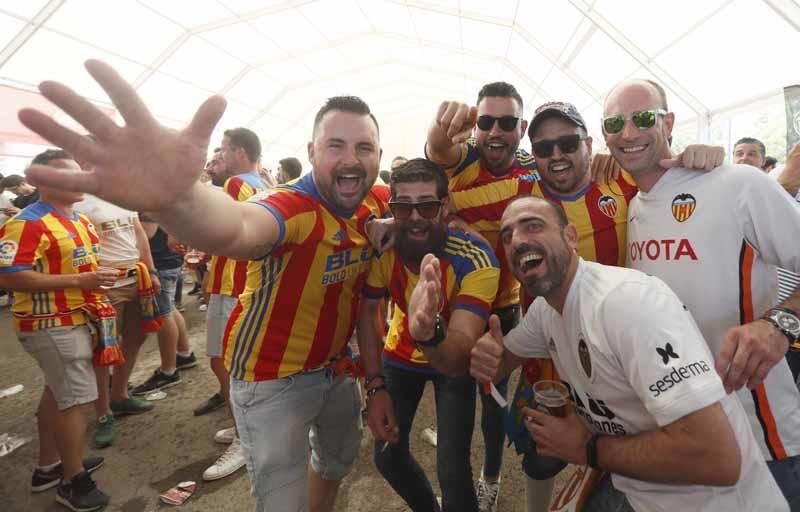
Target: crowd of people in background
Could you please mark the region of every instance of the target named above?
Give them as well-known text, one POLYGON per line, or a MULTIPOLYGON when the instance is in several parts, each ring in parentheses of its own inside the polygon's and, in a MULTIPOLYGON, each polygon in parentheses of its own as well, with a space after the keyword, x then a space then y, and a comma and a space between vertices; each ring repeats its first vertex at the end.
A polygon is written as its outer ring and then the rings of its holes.
POLYGON ((425 145, 415 158, 395 157, 382 172, 379 123, 365 102, 353 96, 333 96, 315 115, 307 174, 296 157, 281 158, 273 174, 263 167, 259 136, 248 128, 228 128, 219 142, 208 140, 225 107, 221 97, 206 101, 184 131, 170 131, 156 123, 129 85, 107 65, 91 61, 87 67, 111 96, 127 124, 125 132, 84 99, 54 83, 42 84, 42 93, 92 133, 79 135, 31 109, 19 112, 22 123, 59 147, 36 156, 26 174, 0 180, 0 279, 21 345, 38 363, 46 382, 38 410, 39 456, 30 487, 35 493, 57 486, 56 501, 73 510, 98 510, 110 502, 90 476, 105 462, 102 457, 83 458, 86 408, 95 407, 94 447, 115 445, 115 423, 121 416, 148 413, 155 405, 141 398, 182 382, 180 372, 198 365, 180 308, 182 278, 191 272, 206 319, 206 354, 219 389, 193 411, 196 416, 225 408, 231 426, 208 435, 228 446, 202 476, 206 480, 220 480, 246 466, 258 510, 332 511, 341 482, 353 468, 362 436, 362 407, 372 435, 374 466, 413 511, 497 511, 500 500, 504 441, 513 441, 527 479, 527 511, 550 511, 554 479, 569 463, 577 467, 573 498, 586 510, 800 510, 800 363, 789 347, 800 348, 800 204, 800 145, 792 148, 780 170, 759 139, 737 140, 727 165, 722 148, 695 144, 676 154, 670 147, 675 119, 662 86, 650 80, 628 80, 611 89, 605 103, 602 132, 610 154, 595 154, 583 115, 568 100, 544 103, 525 120, 523 100, 512 84, 497 81, 480 88, 475 104, 446 101, 432 114, 425 145), (435 387, 439 496, 414 456, 408 436, 426 383, 435 387), (569 401, 568 412, 548 414, 533 406, 542 380, 561 382, 569 401), (129 383, 141 346, 152 332, 157 339, 161 362, 143 383, 129 383), (473 482, 471 445, 478 401, 484 449, 479 477, 473 482), (523 368, 507 406, 510 373, 523 368), (135 150, 149 141, 157 153, 135 150), (527 136, 533 153, 519 148, 527 136))

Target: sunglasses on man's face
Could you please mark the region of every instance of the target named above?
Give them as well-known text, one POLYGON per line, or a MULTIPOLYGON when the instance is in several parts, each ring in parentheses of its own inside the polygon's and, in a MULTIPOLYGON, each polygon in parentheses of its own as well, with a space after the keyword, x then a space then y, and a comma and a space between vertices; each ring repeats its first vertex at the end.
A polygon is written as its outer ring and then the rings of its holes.
POLYGON ((410 218, 415 207, 420 217, 426 219, 432 219, 439 213, 442 202, 441 200, 430 200, 417 203, 394 201, 389 201, 389 207, 395 219, 403 221, 410 218))
POLYGON ((572 134, 563 136, 553 140, 543 140, 532 143, 533 152, 536 157, 543 158, 551 158, 555 148, 557 145, 561 153, 568 154, 576 152, 579 146, 580 142, 587 138, 579 134, 572 134))
MULTIPOLYGON (((658 116, 668 114, 664 109, 653 109, 651 110, 646 110, 633 112, 630 118, 634 125, 640 130, 646 130, 654 126, 658 116)), ((625 126, 626 120, 622 114, 605 117, 602 121, 604 131, 608 134, 616 134, 621 132, 625 126)))
POLYGON ((491 130, 496 121, 503 131, 510 132, 516 128, 519 118, 512 116, 495 117, 487 115, 481 115, 477 121, 477 125, 480 130, 487 131, 491 130))

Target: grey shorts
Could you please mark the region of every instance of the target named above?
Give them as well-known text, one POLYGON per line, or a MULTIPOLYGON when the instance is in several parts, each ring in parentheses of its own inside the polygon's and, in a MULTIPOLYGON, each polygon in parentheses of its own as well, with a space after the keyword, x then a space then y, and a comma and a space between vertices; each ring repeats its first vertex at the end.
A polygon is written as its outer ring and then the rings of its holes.
POLYGON ((92 360, 92 340, 88 327, 83 325, 57 327, 31 332, 18 332, 17 336, 23 347, 37 362, 43 372, 46 384, 51 390, 55 398, 59 410, 64 410, 74 406, 89 403, 97 399, 97 385, 92 360))
POLYGON ((222 295, 210 294, 207 310, 207 357, 222 357, 222 348, 224 332, 229 318, 238 301, 238 298, 222 295))

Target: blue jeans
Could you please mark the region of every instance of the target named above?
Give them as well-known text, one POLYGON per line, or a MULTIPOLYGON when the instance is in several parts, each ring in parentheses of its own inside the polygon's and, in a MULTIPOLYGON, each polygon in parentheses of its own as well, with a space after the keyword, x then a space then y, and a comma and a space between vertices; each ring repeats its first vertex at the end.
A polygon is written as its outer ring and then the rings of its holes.
POLYGON ((158 270, 157 275, 161 285, 161 291, 156 297, 156 301, 160 315, 168 315, 174 308, 174 302, 175 292, 178 280, 181 273, 181 267, 172 269, 158 270))
POLYGON ((793 456, 779 461, 775 460, 766 462, 776 482, 783 493, 790 506, 791 512, 800 512, 800 456, 793 456))
MULTIPOLYGON (((499 477, 501 469, 503 456, 503 446, 505 439, 505 419, 507 412, 506 408, 501 408, 490 395, 484 393, 479 385, 478 392, 481 398, 482 407, 481 426, 485 447, 483 471, 483 475, 492 478, 499 477)), ((520 305, 514 305, 492 311, 492 314, 497 314, 500 320, 502 333, 505 335, 519 323, 520 305)), ((497 391, 506 398, 508 387, 508 377, 496 385, 497 391)))
POLYGON ((426 382, 433 382, 435 394, 437 419, 437 472, 442 494, 442 507, 444 511, 478 511, 478 506, 472 478, 470 455, 471 440, 474 427, 475 401, 474 380, 468 376, 451 378, 440 374, 428 374, 401 369, 384 363, 383 369, 386 385, 393 402, 394 411, 399 427, 399 442, 382 451, 383 443, 376 443, 374 449, 374 460, 377 468, 391 486, 414 512, 436 512, 440 510, 430 482, 409 450, 409 434, 426 382))

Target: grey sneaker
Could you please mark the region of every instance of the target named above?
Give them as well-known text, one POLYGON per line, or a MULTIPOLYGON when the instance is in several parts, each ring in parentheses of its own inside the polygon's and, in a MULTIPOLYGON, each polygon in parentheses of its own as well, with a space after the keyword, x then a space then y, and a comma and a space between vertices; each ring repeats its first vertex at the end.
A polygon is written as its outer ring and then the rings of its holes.
POLYGON ((131 394, 135 396, 143 396, 155 391, 165 389, 180 383, 181 381, 181 377, 179 372, 176 368, 172 375, 165 375, 160 369, 156 369, 153 374, 149 379, 132 390, 131 394))
POLYGON ((225 406, 225 401, 219 392, 213 395, 205 402, 196 408, 193 412, 194 416, 200 416, 208 413, 225 406))
POLYGON ((488 482, 481 476, 477 485, 477 489, 476 491, 479 509, 480 512, 496 512, 499 499, 500 480, 493 482, 488 482))
POLYGON ((179 354, 176 354, 176 368, 180 370, 194 367, 198 365, 198 362, 194 352, 191 352, 189 356, 184 357, 179 354))
MULTIPOLYGON (((60 484, 63 476, 63 466, 60 462, 56 467, 51 470, 46 472, 35 467, 31 481, 31 492, 42 492, 60 484)), ((90 457, 82 460, 84 471, 90 474, 100 468, 104 463, 104 457, 90 457)))
POLYGON ((68 483, 63 483, 59 486, 56 497, 57 502, 76 512, 90 512, 102 509, 109 503, 109 496, 99 490, 89 474, 85 470, 77 475, 68 483))

